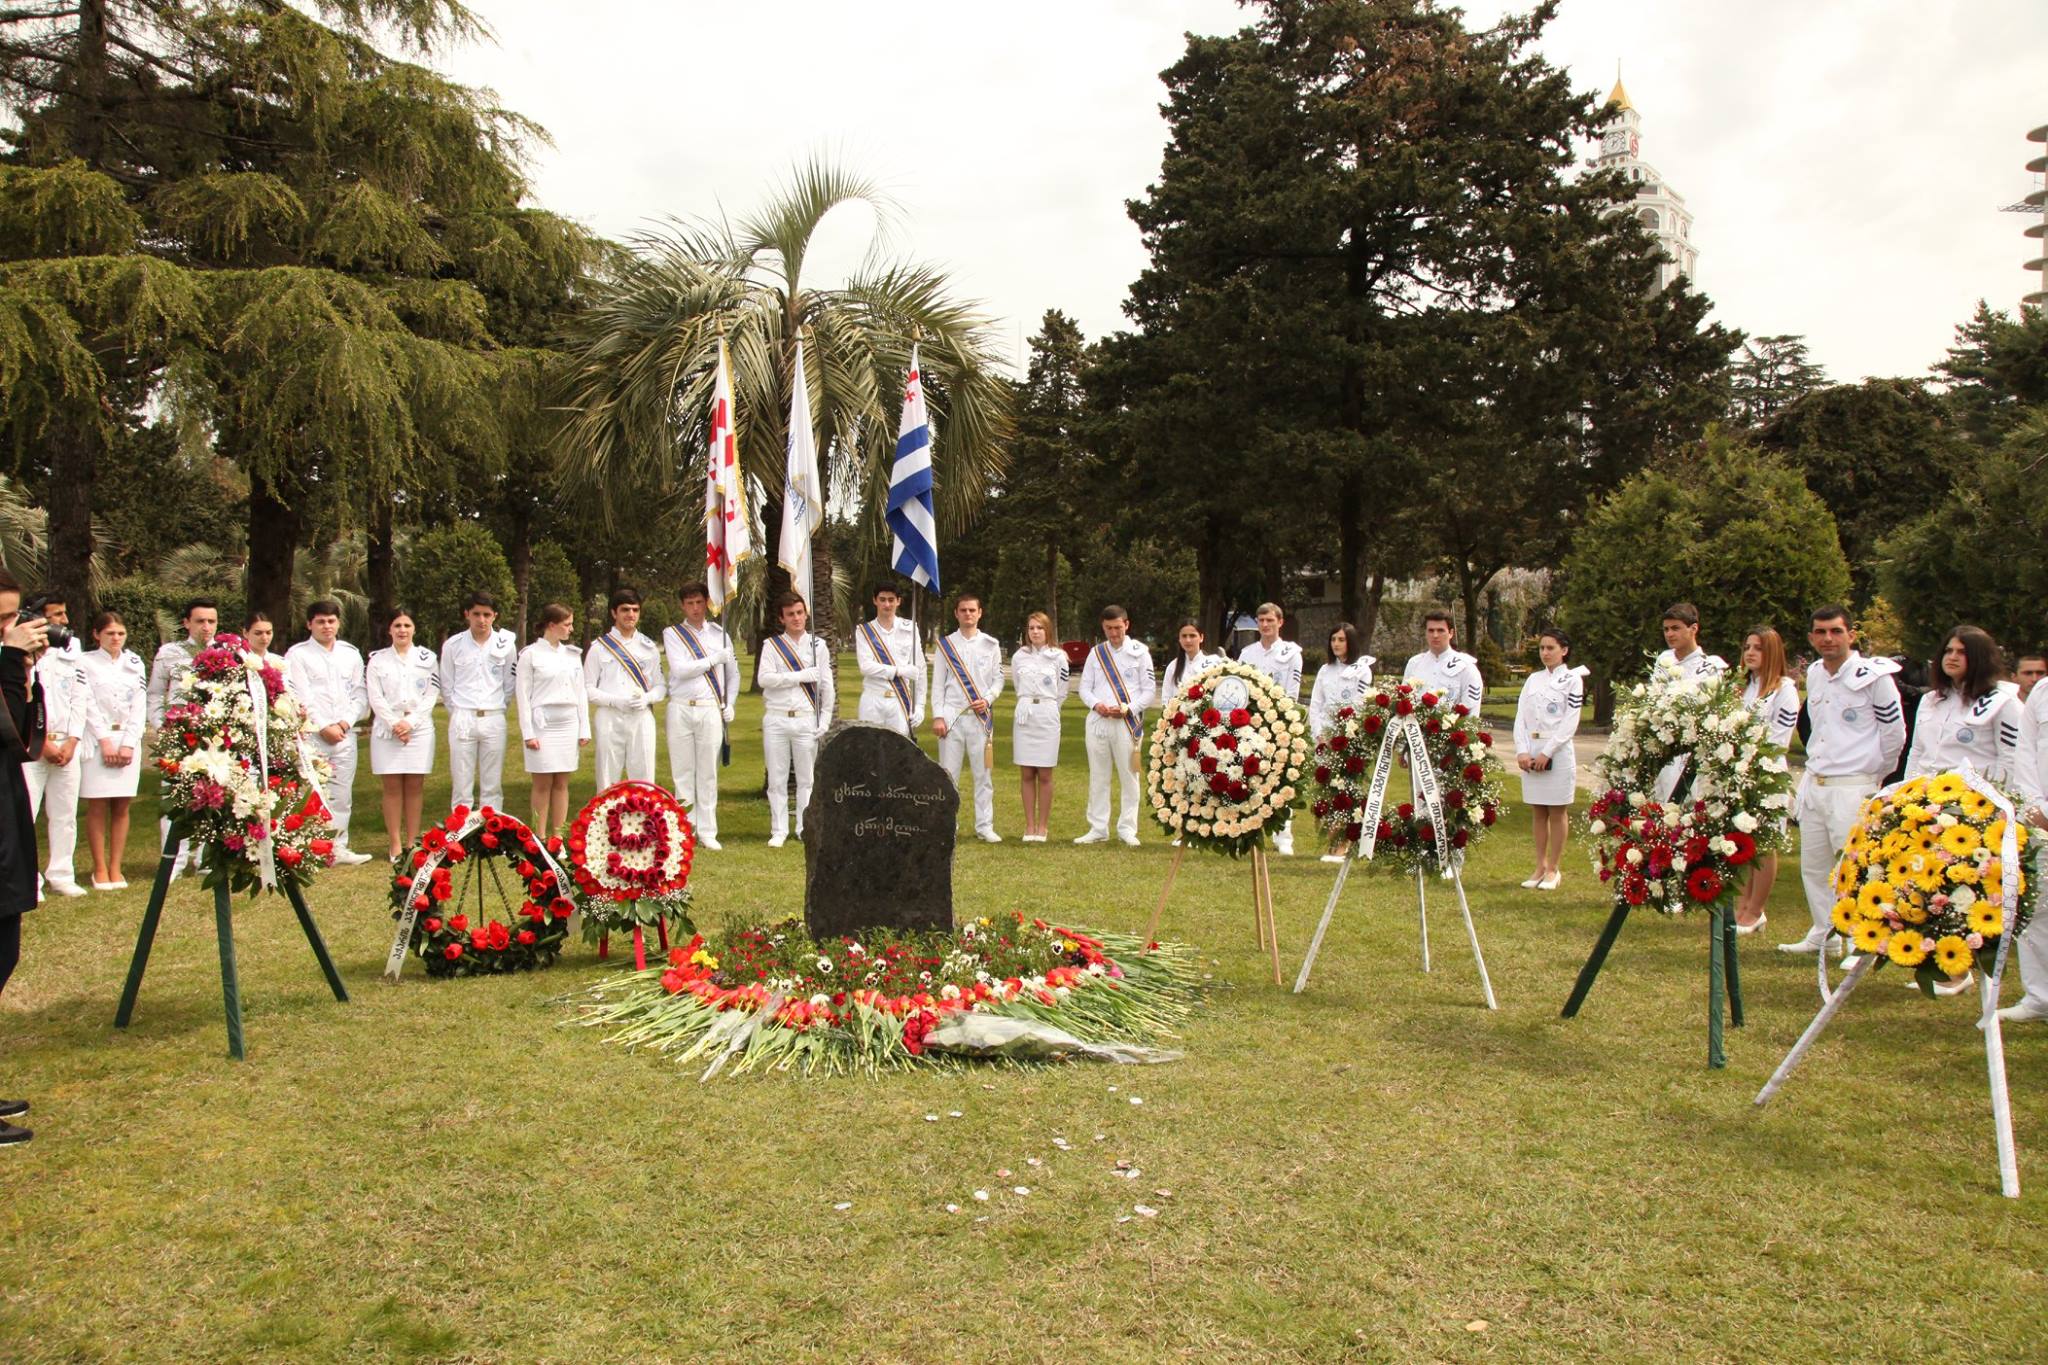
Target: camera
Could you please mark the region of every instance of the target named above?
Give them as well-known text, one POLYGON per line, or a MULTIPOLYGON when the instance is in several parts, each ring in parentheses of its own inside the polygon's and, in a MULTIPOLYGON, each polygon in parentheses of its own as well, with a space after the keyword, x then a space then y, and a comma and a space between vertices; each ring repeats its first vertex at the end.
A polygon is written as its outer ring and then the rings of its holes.
POLYGON ((50 649, 61 652, 67 649, 74 638, 66 626, 48 622, 43 614, 31 611, 22 614, 18 619, 21 624, 29 624, 40 621, 46 624, 48 645, 50 649))

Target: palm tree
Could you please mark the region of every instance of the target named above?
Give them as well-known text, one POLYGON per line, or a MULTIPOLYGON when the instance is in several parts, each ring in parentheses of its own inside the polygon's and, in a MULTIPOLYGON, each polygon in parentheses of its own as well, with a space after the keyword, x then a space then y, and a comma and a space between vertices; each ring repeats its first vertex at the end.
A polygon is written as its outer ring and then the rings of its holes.
MULTIPOLYGON (((803 272, 818 225, 835 209, 858 203, 873 209, 885 236, 894 210, 872 181, 816 159, 796 172, 761 210, 735 224, 673 224, 664 232, 642 236, 600 283, 573 336, 562 453, 565 482, 611 524, 645 515, 652 504, 693 525, 701 515, 704 437, 718 336, 725 335, 730 350, 743 472, 759 494, 760 560, 773 566, 785 478, 786 427, 797 338, 805 334, 808 380, 828 491, 858 504, 863 535, 882 536, 888 477, 910 347, 918 339, 934 427, 935 506, 941 537, 957 536, 976 520, 1002 467, 1011 424, 1010 387, 996 374, 996 333, 975 308, 952 297, 946 275, 932 267, 886 260, 877 249, 854 277, 838 287, 810 287, 803 272)), ((787 577, 774 568, 757 591, 762 610, 787 577)), ((818 573, 829 584, 833 565, 821 553, 818 573)))

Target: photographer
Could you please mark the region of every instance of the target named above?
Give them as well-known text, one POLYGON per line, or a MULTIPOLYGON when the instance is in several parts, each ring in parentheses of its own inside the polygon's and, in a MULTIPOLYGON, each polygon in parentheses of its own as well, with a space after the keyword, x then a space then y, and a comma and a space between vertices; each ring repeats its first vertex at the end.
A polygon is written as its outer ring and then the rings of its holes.
MULTIPOLYGON (((23 770, 30 757, 43 751, 44 729, 40 690, 32 679, 35 661, 47 646, 47 623, 40 619, 20 620, 21 584, 0 569, 0 717, 0 992, 4 987, 20 957, 22 915, 35 908, 37 897, 37 854, 33 814, 23 770)), ((33 1135, 10 1120, 28 1112, 27 1101, 0 1100, 0 1146, 25 1142, 33 1135)))

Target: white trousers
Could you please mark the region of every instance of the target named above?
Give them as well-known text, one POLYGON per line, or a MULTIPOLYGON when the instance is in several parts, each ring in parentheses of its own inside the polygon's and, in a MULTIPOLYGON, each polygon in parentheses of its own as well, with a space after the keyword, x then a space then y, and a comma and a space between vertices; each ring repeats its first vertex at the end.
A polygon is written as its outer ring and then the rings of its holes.
POLYGON ((862 696, 856 714, 860 721, 878 725, 891 729, 907 738, 911 737, 908 719, 893 692, 881 697, 862 696))
POLYGON ((450 710, 448 723, 451 775, 453 787, 451 804, 504 810, 503 772, 507 738, 507 721, 502 709, 479 716, 473 709, 450 710))
POLYGON ((74 750, 72 761, 64 766, 40 760, 22 765, 30 797, 32 820, 47 804, 48 881, 59 885, 74 883, 77 834, 77 809, 81 780, 80 761, 82 750, 74 750))
MULTIPOLYGON (((2048 914, 2037 910, 2035 917, 2014 944, 2013 955, 2018 958, 2020 979, 2024 990, 2023 999, 2048 1009, 2048 914)), ((2035 885, 2029 885, 2027 896, 2035 895, 2039 877, 2048 871, 2048 855, 2037 851, 2033 871, 2035 885)), ((2037 836, 2041 831, 2029 830, 2030 836, 2037 836)))
POLYGON ((667 738, 675 793, 689 810, 699 839, 717 839, 718 764, 723 735, 722 712, 715 702, 696 703, 670 700, 667 711, 667 738))
POLYGON ((771 837, 786 837, 790 830, 788 787, 792 769, 796 777, 796 799, 795 832, 802 837, 804 813, 811 795, 818 734, 814 719, 807 711, 794 716, 772 712, 764 718, 763 727, 771 837))
POLYGON ((1808 938, 1823 941, 1832 928, 1832 909, 1838 898, 1833 889, 1832 873, 1863 805, 1879 789, 1879 781, 1847 778, 1821 786, 1808 776, 1798 804, 1800 820, 1800 868, 1813 926, 1808 938))
POLYGON ((358 748, 355 734, 352 728, 339 743, 330 744, 316 735, 309 740, 315 752, 325 758, 332 767, 333 777, 323 786, 322 795, 335 829, 335 842, 339 847, 348 848, 353 786, 358 760, 358 748))
POLYGON ((1089 763, 1089 791, 1087 814, 1090 834, 1107 835, 1110 806, 1110 790, 1112 775, 1121 783, 1120 807, 1115 832, 1123 839, 1137 838, 1140 792, 1138 777, 1130 765, 1134 741, 1122 717, 1109 717, 1090 711, 1085 722, 1085 745, 1089 763))
POLYGON ((647 782, 655 781, 655 722, 652 710, 629 711, 603 706, 596 708, 594 726, 594 747, 596 751, 596 786, 600 792, 625 779, 647 782))
POLYGON ((993 833, 993 778, 987 761, 990 731, 981 718, 969 712, 948 723, 948 733, 939 739, 939 762, 957 788, 961 763, 965 762, 971 774, 975 827, 977 833, 993 833))

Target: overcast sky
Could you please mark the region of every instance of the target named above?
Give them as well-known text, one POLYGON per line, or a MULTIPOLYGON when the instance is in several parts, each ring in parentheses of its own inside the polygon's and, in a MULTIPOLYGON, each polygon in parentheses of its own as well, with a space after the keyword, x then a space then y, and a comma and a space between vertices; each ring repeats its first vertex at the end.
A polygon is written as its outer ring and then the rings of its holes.
MULTIPOLYGON (((444 55, 440 64, 547 127, 555 143, 533 159, 537 202, 617 237, 669 218, 746 213, 796 162, 824 150, 884 184, 901 210, 895 252, 948 267, 965 296, 982 301, 1014 350, 1050 306, 1074 315, 1091 338, 1122 326, 1123 294, 1145 259, 1123 205, 1156 175, 1165 134, 1157 74, 1180 55, 1186 32, 1227 32, 1246 20, 1227 0, 1073 0, 921 6, 790 0, 711 6, 638 0, 471 0, 499 41, 444 55)), ((1716 319, 1752 334, 1803 333, 1832 378, 1924 373, 1980 297, 2010 311, 2037 280, 2019 268, 2040 249, 2021 234, 2028 219, 1996 211, 2041 185, 2023 166, 2042 149, 2023 134, 2048 120, 2048 3, 2024 0, 1567 0, 1542 46, 1583 85, 1606 92, 1618 61, 1644 125, 1642 154, 1693 208, 1701 288, 1716 301, 1716 319)), ((827 284, 857 262, 875 228, 864 209, 831 217, 809 278, 827 284)), ((1510 6, 1477 2, 1467 12, 1486 22, 1510 6)))

